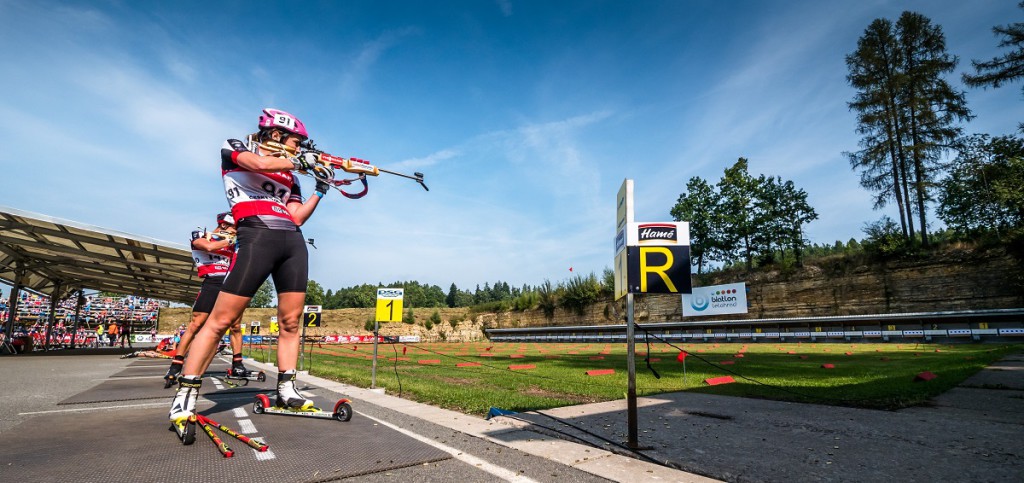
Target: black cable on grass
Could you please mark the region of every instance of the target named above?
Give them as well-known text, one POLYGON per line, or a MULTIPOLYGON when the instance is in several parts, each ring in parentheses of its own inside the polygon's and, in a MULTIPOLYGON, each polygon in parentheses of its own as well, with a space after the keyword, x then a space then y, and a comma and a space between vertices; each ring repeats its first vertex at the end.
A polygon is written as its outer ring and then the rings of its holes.
MULTIPOLYGON (((551 415, 537 411, 531 411, 534 413, 546 417, 564 425, 571 427, 583 433, 638 457, 649 462, 662 466, 678 470, 682 470, 679 466, 670 462, 657 460, 637 450, 599 435, 588 430, 551 415)), ((508 417, 564 435, 586 445, 600 449, 604 449, 591 442, 579 437, 557 428, 552 427, 511 415, 505 415, 502 417, 508 417)))
POLYGON ((763 382, 756 379, 745 376, 735 371, 709 361, 701 356, 689 352, 654 334, 650 333, 640 325, 634 322, 634 326, 645 333, 645 337, 649 335, 659 340, 667 345, 698 359, 711 366, 756 384, 783 392, 802 397, 812 399, 844 403, 851 403, 861 401, 870 400, 870 398, 852 399, 845 399, 817 396, 794 391, 783 387, 763 382))
POLYGON ((385 338, 386 343, 389 343, 392 347, 395 355, 393 368, 399 388, 398 398, 402 398, 402 385, 398 370, 398 355, 396 345, 398 342, 398 338, 395 338, 388 341, 388 338, 385 338))
MULTIPOLYGON (((480 367, 509 373, 521 377, 549 380, 564 384, 567 380, 535 374, 513 371, 506 368, 495 367, 485 364, 480 364, 480 367)), ((413 346, 417 349, 426 352, 467 362, 477 362, 473 360, 445 354, 420 347, 413 346)), ((617 385, 616 386, 591 382, 575 382, 576 385, 584 385, 591 387, 595 386, 609 388, 618 390, 622 388, 617 385)))

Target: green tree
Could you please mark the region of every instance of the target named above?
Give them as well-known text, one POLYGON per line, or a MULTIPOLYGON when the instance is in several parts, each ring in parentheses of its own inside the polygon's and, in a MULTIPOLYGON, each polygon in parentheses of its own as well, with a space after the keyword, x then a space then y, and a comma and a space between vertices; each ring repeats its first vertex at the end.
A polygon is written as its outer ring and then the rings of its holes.
POLYGON ((992 230, 998 236, 1003 232, 1024 225, 1024 139, 1010 136, 991 138, 987 135, 973 135, 963 140, 958 157, 953 160, 949 175, 940 185, 937 216, 951 228, 962 234, 979 234, 992 230))
POLYGON ((903 91, 903 101, 908 119, 909 148, 913 169, 913 181, 922 245, 929 246, 926 203, 931 201, 941 157, 963 132, 955 123, 971 119, 972 115, 967 107, 964 93, 953 88, 941 75, 952 72, 957 64, 957 58, 946 52, 945 38, 941 28, 922 15, 914 12, 903 12, 897 23, 897 32, 902 56, 904 76, 903 91))
POLYGON ((720 197, 713 187, 700 177, 691 177, 686 186, 686 192, 682 193, 670 211, 671 215, 675 221, 685 221, 689 223, 690 246, 692 263, 697 266, 698 274, 703 273, 705 267, 721 257, 717 254, 720 249, 720 219, 718 221, 720 197))
MULTIPOLYGON (((1002 37, 998 45, 999 48, 1011 47, 1015 49, 985 62, 971 60, 976 73, 972 75, 966 73, 962 76, 964 83, 971 87, 989 87, 998 88, 1004 83, 1013 82, 1024 78, 1024 23, 1018 22, 1003 26, 996 26, 992 28, 994 34, 1002 37)), ((1017 5, 1024 10, 1024 0, 1017 5)), ((1018 126, 1024 132, 1024 122, 1018 126)), ((1024 92, 1024 85, 1021 90, 1024 92)))
POLYGON ((855 153, 845 153, 853 169, 861 171, 860 185, 875 193, 874 204, 875 210, 885 207, 891 199, 897 204, 903 236, 907 241, 914 237, 914 228, 908 203, 909 197, 906 158, 903 148, 902 138, 904 119, 899 103, 899 96, 903 75, 899 69, 901 52, 898 48, 897 41, 892 22, 886 19, 876 19, 869 25, 864 34, 858 41, 856 50, 845 58, 848 68, 847 82, 857 90, 854 98, 847 106, 857 114, 857 133, 863 136, 858 144, 862 149, 855 153))
POLYGON ((307 282, 307 287, 305 297, 305 305, 323 305, 326 298, 323 288, 319 283, 314 280, 310 279, 307 282))
POLYGON ((458 299, 458 295, 459 291, 455 283, 453 282, 450 287, 445 299, 446 305, 450 308, 457 307, 458 299))
POLYGON ((260 287, 250 302, 250 306, 254 308, 265 308, 276 307, 273 282, 268 278, 260 287))
POLYGON ((756 181, 748 172, 748 159, 740 157, 734 165, 726 169, 723 177, 718 184, 718 190, 721 196, 720 211, 723 231, 721 247, 728 260, 743 259, 747 270, 751 269, 755 251, 753 238, 757 229, 754 217, 754 202, 757 195, 757 186, 756 181))
POLYGON ((895 25, 885 19, 875 19, 859 40, 856 51, 846 57, 849 73, 847 79, 857 92, 849 107, 857 112, 861 151, 847 155, 854 170, 861 170, 861 185, 876 192, 875 207, 880 208, 893 198, 900 207, 900 221, 906 241, 915 239, 913 213, 917 214, 921 242, 928 246, 927 204, 932 200, 936 182, 941 176, 940 158, 962 133, 956 123, 971 119, 963 93, 955 90, 941 75, 954 71, 957 60, 945 51, 945 39, 941 28, 922 15, 904 11, 895 25))

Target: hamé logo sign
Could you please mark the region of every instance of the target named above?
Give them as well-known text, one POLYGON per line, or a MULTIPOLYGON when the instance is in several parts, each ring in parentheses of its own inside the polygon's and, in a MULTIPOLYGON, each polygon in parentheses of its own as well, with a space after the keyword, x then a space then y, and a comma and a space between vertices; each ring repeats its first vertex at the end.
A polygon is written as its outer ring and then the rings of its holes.
POLYGON ((678 236, 677 228, 675 224, 661 223, 650 223, 646 224, 639 224, 637 227, 638 243, 663 241, 678 242, 678 236))

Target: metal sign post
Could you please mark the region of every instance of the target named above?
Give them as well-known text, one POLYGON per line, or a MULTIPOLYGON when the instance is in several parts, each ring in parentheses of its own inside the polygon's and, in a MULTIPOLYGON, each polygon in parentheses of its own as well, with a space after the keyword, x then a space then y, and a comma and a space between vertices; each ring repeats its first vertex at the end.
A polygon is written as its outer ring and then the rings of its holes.
POLYGON ((404 294, 404 288, 378 288, 375 315, 372 364, 371 377, 371 389, 376 389, 376 376, 378 352, 379 326, 380 322, 401 322, 402 318, 404 294))
POLYGON ((635 360, 634 313, 634 294, 631 292, 626 295, 627 299, 626 303, 627 319, 627 372, 628 376, 627 399, 627 446, 634 449, 639 448, 638 437, 638 422, 637 405, 635 360))
POLYGON ((306 305, 303 310, 302 331, 300 337, 300 348, 299 369, 300 371, 304 369, 305 350, 304 349, 306 334, 306 326, 319 327, 321 324, 321 313, 322 307, 318 305, 306 305))
POLYGON ((682 222, 654 222, 638 223, 633 220, 633 180, 625 179, 617 195, 617 204, 615 248, 615 279, 614 296, 616 301, 626 296, 627 378, 627 446, 633 449, 640 449, 638 438, 638 416, 636 386, 635 342, 635 294, 654 293, 691 293, 688 223, 682 222))

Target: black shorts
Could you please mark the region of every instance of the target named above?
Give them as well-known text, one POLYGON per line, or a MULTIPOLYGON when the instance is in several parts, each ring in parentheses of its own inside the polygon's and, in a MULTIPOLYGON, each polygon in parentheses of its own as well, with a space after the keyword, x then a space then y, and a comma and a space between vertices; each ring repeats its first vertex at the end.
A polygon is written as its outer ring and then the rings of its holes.
POLYGON ((220 292, 224 277, 220 276, 207 276, 204 279, 198 295, 192 309, 193 312, 206 313, 211 313, 217 298, 220 292))
POLYGON ((237 247, 234 260, 221 288, 222 292, 252 298, 268 276, 272 277, 277 293, 294 292, 305 293, 308 279, 308 254, 305 241, 301 231, 279 230, 251 227, 242 225, 237 229, 237 247))

